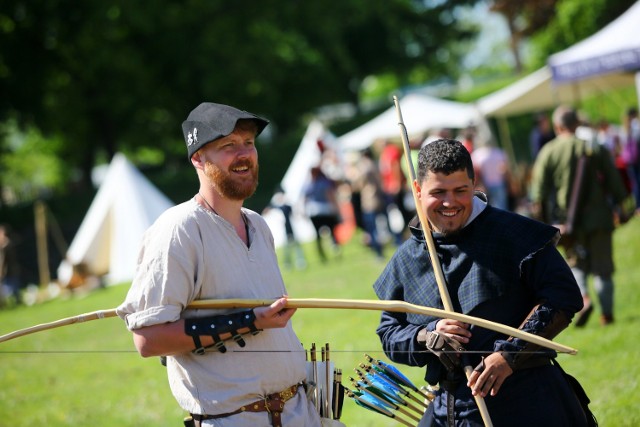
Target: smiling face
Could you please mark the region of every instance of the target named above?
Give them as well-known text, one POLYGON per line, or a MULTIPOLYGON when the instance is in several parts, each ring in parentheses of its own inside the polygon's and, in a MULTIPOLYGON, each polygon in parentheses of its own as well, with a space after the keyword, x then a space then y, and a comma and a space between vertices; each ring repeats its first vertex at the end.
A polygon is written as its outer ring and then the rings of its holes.
POLYGON ((255 143, 255 129, 238 127, 230 135, 211 142, 199 150, 199 154, 204 161, 204 171, 212 186, 222 197, 232 200, 243 200, 254 194, 258 184, 258 158, 255 143))
POLYGON ((457 171, 447 175, 437 172, 428 172, 421 185, 415 184, 421 207, 435 231, 447 235, 458 233, 466 223, 472 212, 474 189, 474 182, 468 175, 466 171, 457 171))
POLYGON ((414 184, 422 210, 431 224, 434 231, 448 235, 459 232, 466 223, 472 212, 474 189, 474 179, 473 166, 469 153, 459 141, 446 139, 441 139, 428 144, 421 149, 418 158, 418 175, 414 184))

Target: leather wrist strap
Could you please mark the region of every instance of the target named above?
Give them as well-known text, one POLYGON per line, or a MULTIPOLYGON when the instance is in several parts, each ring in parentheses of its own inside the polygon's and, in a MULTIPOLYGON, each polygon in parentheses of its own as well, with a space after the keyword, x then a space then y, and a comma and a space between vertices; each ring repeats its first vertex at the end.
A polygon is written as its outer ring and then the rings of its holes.
POLYGON ((237 342, 240 347, 247 345, 238 330, 248 328, 250 333, 254 335, 260 331, 255 326, 256 317, 253 310, 246 310, 244 311, 222 315, 188 319, 185 320, 185 334, 191 336, 195 345, 194 354, 204 354, 206 348, 214 347, 223 353, 227 351, 221 336, 227 333, 231 334, 233 340, 237 342), (201 336, 211 336, 215 343, 211 346, 203 347, 199 337, 201 336))

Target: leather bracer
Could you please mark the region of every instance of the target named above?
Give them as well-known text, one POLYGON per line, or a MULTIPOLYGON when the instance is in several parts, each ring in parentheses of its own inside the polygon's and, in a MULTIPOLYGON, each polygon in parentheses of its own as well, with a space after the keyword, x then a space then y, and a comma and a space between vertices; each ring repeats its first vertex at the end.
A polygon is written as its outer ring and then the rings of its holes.
MULTIPOLYGON (((552 339, 556 336, 570 324, 570 318, 563 310, 556 309, 545 303, 542 303, 535 306, 521 325, 519 329, 547 339, 552 339)), ((532 356, 540 356, 540 352, 545 351, 545 357, 552 358, 556 356, 556 351, 544 349, 540 345, 531 343, 519 338, 510 337, 507 341, 501 340, 496 342, 494 350, 500 352, 513 370, 522 369, 531 366, 532 356)))
POLYGON ((459 354, 465 350, 463 346, 457 341, 443 334, 433 331, 427 331, 425 328, 419 331, 417 338, 418 343, 424 346, 430 351, 436 355, 440 361, 448 371, 452 371, 460 367, 461 365, 459 354))
POLYGON ((192 337, 196 348, 192 351, 196 354, 204 354, 206 348, 210 347, 203 347, 200 340, 199 336, 211 336, 214 341, 213 347, 217 348, 222 353, 227 351, 221 336, 229 332, 235 342, 236 341, 240 347, 244 347, 246 343, 238 331, 247 327, 250 333, 254 335, 260 331, 255 326, 256 317, 253 310, 247 310, 245 311, 228 314, 198 318, 185 319, 185 334, 192 337))

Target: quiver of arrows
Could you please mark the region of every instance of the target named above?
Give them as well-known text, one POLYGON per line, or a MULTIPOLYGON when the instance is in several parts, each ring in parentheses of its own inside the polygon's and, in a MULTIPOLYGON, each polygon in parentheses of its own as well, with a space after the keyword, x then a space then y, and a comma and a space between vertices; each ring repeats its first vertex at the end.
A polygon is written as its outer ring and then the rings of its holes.
POLYGON ((354 369, 357 377, 349 377, 354 390, 345 389, 345 394, 352 399, 359 406, 393 419, 399 423, 408 426, 417 426, 428 406, 434 398, 437 388, 429 386, 417 387, 404 375, 392 365, 365 355, 366 363, 361 363, 358 368, 354 369))
POLYGON ((341 369, 336 369, 330 358, 330 347, 327 342, 321 349, 319 358, 316 343, 312 343, 310 349, 306 351, 307 357, 307 396, 313 403, 321 418, 333 420, 339 420, 341 416, 344 398, 344 387, 342 384, 342 373, 341 369))

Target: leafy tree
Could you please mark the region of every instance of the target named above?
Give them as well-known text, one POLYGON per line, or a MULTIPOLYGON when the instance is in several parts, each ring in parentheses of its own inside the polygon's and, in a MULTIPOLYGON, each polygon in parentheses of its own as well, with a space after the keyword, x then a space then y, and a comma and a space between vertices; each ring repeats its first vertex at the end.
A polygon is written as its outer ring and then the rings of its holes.
POLYGON ((587 2, 579 0, 558 0, 555 13, 549 20, 546 25, 540 28, 532 37, 532 65, 539 67, 545 64, 550 55, 565 49, 595 33, 617 18, 636 2, 636 0, 592 0, 587 2))
POLYGON ((523 0, 519 1, 501 0, 493 0, 491 4, 491 10, 504 16, 510 31, 510 48, 514 59, 516 72, 520 74, 525 66, 521 57, 522 43, 533 39, 532 65, 537 68, 544 65, 548 56, 572 45, 594 33, 619 16, 633 4, 636 0, 592 0, 587 2, 579 0, 523 0))
POLYGON ((54 154, 61 144, 60 140, 44 140, 41 134, 35 128, 31 128, 25 133, 19 132, 13 122, 8 122, 3 132, 8 135, 6 141, 9 149, 0 156, 0 168, 3 172, 1 178, 7 191, 3 195, 4 201, 31 200, 37 198, 44 189, 51 191, 61 190, 70 177, 61 160, 54 154))
POLYGON ((549 18, 553 13, 558 0, 527 0, 521 1, 499 0, 494 0, 491 7, 492 11, 499 13, 505 17, 510 33, 510 41, 509 46, 514 58, 516 73, 520 74, 523 70, 523 62, 520 55, 522 41, 542 28, 548 23, 549 18))
POLYGON ((406 0, 329 0, 321 2, 284 2, 273 0, 234 2, 215 0, 82 0, 5 0, 0 7, 0 90, 7 95, 0 99, 0 121, 14 119, 22 129, 33 125, 46 137, 61 141, 54 153, 87 184, 90 170, 98 158, 109 160, 117 150, 131 154, 156 152, 156 162, 165 154, 182 161, 184 153, 179 126, 187 111, 203 99, 233 104, 270 117, 281 134, 297 126, 302 115, 320 105, 346 101, 357 102, 361 83, 369 75, 393 73, 405 82, 417 68, 432 77, 455 70, 455 59, 445 56, 449 43, 472 35, 467 29, 457 26, 455 8, 475 0, 426 1, 406 0))

